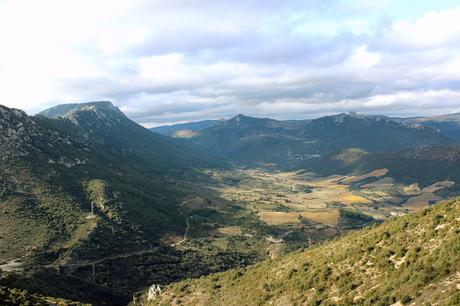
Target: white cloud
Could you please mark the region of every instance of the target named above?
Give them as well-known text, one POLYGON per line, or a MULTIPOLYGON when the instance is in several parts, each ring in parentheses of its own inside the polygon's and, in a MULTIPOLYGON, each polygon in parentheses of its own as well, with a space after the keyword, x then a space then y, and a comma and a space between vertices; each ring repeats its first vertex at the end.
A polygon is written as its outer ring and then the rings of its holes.
POLYGON ((460 88, 460 22, 460 7, 438 12, 427 12, 419 18, 388 20, 389 1, 356 1, 326 0, 321 2, 261 0, 252 1, 236 0, 232 2, 201 0, 192 1, 102 0, 63 1, 57 0, 11 0, 0 2, 0 103, 21 108, 33 113, 46 106, 62 102, 111 99, 134 119, 147 125, 167 122, 226 117, 239 113, 263 116, 299 117, 347 110, 407 114, 458 110, 458 92, 460 88))
POLYGON ((438 47, 442 44, 451 44, 449 43, 457 42, 460 37, 460 25, 459 21, 460 17, 460 6, 454 9, 437 12, 430 12, 413 22, 402 20, 394 23, 392 27, 396 39, 400 40, 404 43, 422 47, 438 47))
POLYGON ((373 67, 379 63, 382 57, 382 55, 378 53, 374 52, 369 52, 367 46, 359 46, 359 47, 355 49, 353 53, 348 60, 346 64, 351 68, 356 68, 357 70, 364 69, 369 69, 373 67))

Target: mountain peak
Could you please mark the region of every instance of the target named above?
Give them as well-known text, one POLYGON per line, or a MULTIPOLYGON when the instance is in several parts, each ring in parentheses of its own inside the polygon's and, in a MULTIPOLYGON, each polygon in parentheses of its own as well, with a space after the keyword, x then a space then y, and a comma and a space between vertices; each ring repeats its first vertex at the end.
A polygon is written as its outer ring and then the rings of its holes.
POLYGON ((68 117, 72 113, 77 111, 92 110, 115 110, 120 111, 109 101, 91 101, 93 102, 79 103, 61 104, 42 111, 38 115, 44 116, 49 118, 68 117))
POLYGON ((229 120, 230 121, 236 121, 238 122, 244 120, 252 118, 247 116, 246 116, 242 114, 239 114, 229 120))
POLYGON ((38 115, 52 119, 63 118, 70 120, 74 124, 79 126, 84 125, 91 128, 100 127, 112 127, 119 126, 123 121, 125 126, 129 120, 118 108, 108 101, 98 101, 94 102, 80 103, 59 105, 40 112, 38 115))
POLYGON ((22 118, 24 119, 28 118, 27 114, 23 111, 18 109, 11 108, 5 107, 7 106, 0 105, 0 123, 6 123, 14 117, 18 118, 22 118))
POLYGON ((342 113, 337 115, 329 116, 335 119, 337 121, 343 121, 343 120, 348 118, 355 119, 366 119, 373 118, 362 114, 361 114, 354 112, 351 112, 347 113, 342 113))

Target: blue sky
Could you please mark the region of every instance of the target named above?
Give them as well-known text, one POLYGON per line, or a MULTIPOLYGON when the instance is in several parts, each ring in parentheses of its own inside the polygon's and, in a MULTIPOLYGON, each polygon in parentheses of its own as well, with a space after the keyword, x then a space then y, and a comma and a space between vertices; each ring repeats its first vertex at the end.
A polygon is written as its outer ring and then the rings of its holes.
POLYGON ((87 0, 73 1, 51 0, 0 0, 0 104, 25 109, 29 114, 59 103, 111 100, 132 119, 146 126, 228 117, 241 113, 254 116, 287 119, 311 118, 345 111, 404 116, 460 112, 460 5, 457 1, 332 0, 312 1, 237 0, 229 1, 207 0, 122 0, 87 0))

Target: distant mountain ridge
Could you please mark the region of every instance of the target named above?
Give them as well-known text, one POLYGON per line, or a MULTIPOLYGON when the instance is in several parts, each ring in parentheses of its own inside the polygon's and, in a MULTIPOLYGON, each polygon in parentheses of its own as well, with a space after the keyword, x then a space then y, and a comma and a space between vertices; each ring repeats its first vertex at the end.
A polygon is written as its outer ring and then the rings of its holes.
POLYGON ((402 119, 402 122, 409 124, 416 124, 431 127, 437 129, 442 133, 448 137, 456 141, 456 142, 460 142, 460 113, 455 113, 453 114, 441 115, 437 116, 425 117, 419 117, 402 119))
MULTIPOLYGON (((443 115, 429 116, 409 117, 405 118, 401 117, 395 117, 379 115, 363 115, 353 112, 347 114, 351 116, 364 118, 365 117, 379 119, 385 119, 394 121, 408 125, 413 125, 431 127, 439 130, 442 134, 455 141, 460 142, 460 113, 456 113, 443 115)), ((174 132, 182 130, 190 130, 194 132, 198 132, 214 125, 216 125, 229 120, 208 120, 204 121, 190 122, 185 124, 181 124, 164 126, 160 126, 150 129, 153 131, 169 136, 173 136, 174 132)), ((275 120, 282 122, 297 122, 301 125, 316 119, 305 119, 303 120, 275 120)), ((233 118, 240 117, 247 117, 243 115, 238 115, 233 118)), ((339 115, 330 115, 333 116, 341 116, 339 115)))
POLYGON ((381 116, 370 116, 351 113, 323 117, 311 120, 290 120, 282 121, 266 118, 257 118, 239 115, 210 127, 203 129, 188 137, 189 141, 199 145, 208 150, 223 157, 240 163, 253 165, 274 164, 284 169, 291 169, 300 168, 315 159, 349 148, 358 148, 370 152, 384 152, 429 146, 440 146, 452 143, 448 138, 435 129, 429 127, 409 125, 381 116))

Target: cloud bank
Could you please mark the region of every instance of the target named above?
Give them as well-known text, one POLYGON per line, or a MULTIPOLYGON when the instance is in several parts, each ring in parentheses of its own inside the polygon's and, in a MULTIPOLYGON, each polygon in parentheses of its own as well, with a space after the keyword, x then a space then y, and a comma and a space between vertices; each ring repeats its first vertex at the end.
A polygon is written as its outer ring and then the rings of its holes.
POLYGON ((0 1, 0 104, 24 109, 30 113, 60 103, 107 99, 112 100, 132 119, 146 126, 205 119, 230 117, 239 113, 283 119, 308 118, 345 111, 404 116, 460 112, 460 6, 455 6, 455 1, 425 1, 417 5, 409 1, 346 1, 333 0, 313 1, 237 0, 233 1, 193 0, 150 1, 144 0, 118 1, 99 0, 63 1, 56 0, 30 1, 21 0, 0 1))

